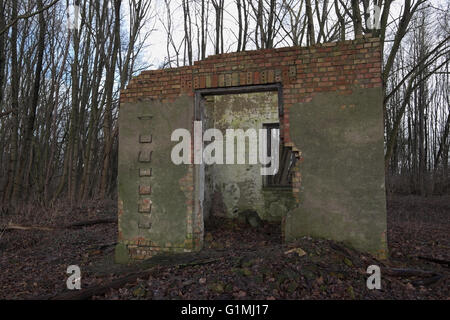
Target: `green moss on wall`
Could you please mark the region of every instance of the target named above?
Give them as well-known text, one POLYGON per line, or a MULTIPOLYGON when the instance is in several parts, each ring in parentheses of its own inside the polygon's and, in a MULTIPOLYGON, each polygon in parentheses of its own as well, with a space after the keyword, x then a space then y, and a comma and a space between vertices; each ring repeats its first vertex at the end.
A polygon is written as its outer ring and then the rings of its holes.
MULTIPOLYGON (((293 200, 292 192, 278 192, 279 190, 263 190, 263 177, 260 173, 261 165, 241 164, 225 165, 211 165, 206 167, 206 200, 211 197, 214 192, 220 193, 225 209, 224 215, 228 217, 236 217, 238 213, 247 210, 256 210, 261 218, 269 220, 280 220, 282 215, 286 213, 293 200)), ((206 97, 205 110, 206 118, 205 122, 206 128, 217 128, 225 135, 225 129, 262 129, 264 123, 278 123, 278 92, 261 92, 257 93, 235 94, 206 97)), ((246 140, 246 160, 248 163, 248 144, 246 140)), ((224 143, 224 156, 226 155, 225 142, 224 143)))
POLYGON ((383 150, 383 130, 382 93, 380 88, 374 89, 355 89, 351 95, 340 95, 336 93, 323 93, 315 95, 311 102, 294 104, 290 109, 290 134, 295 146, 301 150, 304 160, 300 166, 302 178, 300 206, 289 212, 286 219, 286 241, 305 235, 321 237, 344 241, 357 248, 382 256, 386 255, 386 210, 383 150))
POLYGON ((120 119, 118 183, 119 202, 123 202, 123 211, 119 218, 119 230, 123 240, 145 239, 151 241, 152 245, 159 246, 183 246, 187 235, 187 196, 181 181, 188 173, 188 165, 175 165, 171 160, 171 151, 176 142, 171 142, 171 133, 178 128, 183 128, 191 130, 193 115, 193 102, 191 97, 182 97, 172 103, 149 102, 127 103, 121 106, 120 119), (151 213, 145 213, 139 212, 138 205, 141 199, 149 198, 152 202, 151 213), (150 163, 138 161, 139 152, 147 152, 152 151, 150 163), (151 185, 151 195, 139 195, 139 185, 151 185), (152 143, 139 143, 139 135, 152 135, 152 143), (140 169, 151 169, 151 177, 142 177, 139 173, 140 169), (151 223, 150 229, 147 224, 151 223))

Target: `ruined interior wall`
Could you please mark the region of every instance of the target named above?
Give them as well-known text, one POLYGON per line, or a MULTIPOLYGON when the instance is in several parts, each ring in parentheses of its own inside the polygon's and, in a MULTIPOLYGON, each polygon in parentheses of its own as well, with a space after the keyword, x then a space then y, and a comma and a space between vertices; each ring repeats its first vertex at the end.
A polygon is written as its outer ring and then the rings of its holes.
MULTIPOLYGON (((246 164, 236 164, 232 165, 222 164, 215 164, 206 166, 205 171, 206 188, 204 212, 205 218, 211 212, 216 215, 232 218, 237 217, 238 213, 247 210, 255 210, 263 220, 280 221, 282 215, 287 213, 288 208, 287 204, 292 204, 293 200, 292 191, 280 192, 274 188, 268 189, 263 188, 263 177, 260 172, 261 164, 248 164, 249 145, 247 138, 245 144, 246 164)), ((257 93, 233 94, 210 96, 205 97, 204 109, 205 119, 205 130, 209 128, 216 128, 224 134, 223 154, 226 158, 226 129, 253 129, 257 131, 263 128, 263 124, 279 123, 278 92, 259 92, 257 93)))
POLYGON ((120 113, 119 128, 120 132, 119 139, 120 152, 118 162, 119 244, 116 250, 116 261, 125 262, 130 258, 135 259, 141 259, 159 251, 183 252, 185 248, 193 247, 192 241, 194 232, 192 223, 188 223, 192 217, 192 185, 190 181, 192 174, 192 165, 176 165, 171 162, 171 133, 178 128, 191 129, 191 116, 193 112, 193 100, 186 97, 181 97, 171 103, 162 103, 158 101, 148 101, 136 103, 123 103, 121 108, 126 108, 127 112, 120 113))
MULTIPOLYGON (((132 79, 120 96, 119 139, 119 243, 116 250, 118 262, 131 258, 141 259, 161 251, 201 249, 203 236, 203 212, 194 195, 197 190, 195 166, 176 167, 171 163, 168 151, 173 145, 168 137, 161 138, 161 154, 158 165, 161 170, 155 171, 155 183, 160 179, 160 196, 146 195, 154 207, 167 208, 158 215, 159 222, 152 223, 148 232, 136 227, 140 193, 138 172, 140 143, 138 134, 146 134, 146 127, 138 127, 136 118, 128 115, 141 103, 152 102, 148 110, 160 110, 160 122, 166 125, 162 130, 166 135, 173 128, 172 123, 191 130, 195 113, 182 112, 186 106, 193 107, 195 90, 199 89, 244 86, 280 83, 282 87, 282 102, 284 109, 281 119, 281 134, 286 146, 291 147, 300 161, 295 171, 292 191, 297 207, 284 217, 282 222, 286 240, 292 240, 305 234, 345 241, 354 246, 382 257, 387 254, 386 235, 386 214, 384 190, 384 173, 380 169, 383 153, 379 140, 384 136, 381 130, 368 130, 363 119, 370 116, 370 124, 382 123, 381 62, 380 39, 361 36, 354 40, 314 45, 310 47, 295 47, 238 52, 211 56, 188 67, 147 71, 132 79), (130 137, 124 137, 125 130, 131 130, 135 130, 130 137), (333 155, 320 145, 332 147, 333 155), (150 228, 162 228, 153 233, 150 228), (345 131, 347 125, 352 131, 345 131)), ((150 187, 156 189, 150 179, 150 187)))
POLYGON ((374 253, 381 257, 386 254, 386 205, 385 201, 383 121, 382 98, 381 88, 354 88, 351 95, 341 95, 332 92, 318 93, 310 102, 296 103, 291 107, 290 122, 290 131, 293 142, 302 152, 303 160, 299 166, 301 175, 300 206, 286 216, 285 240, 289 241, 305 235, 326 238, 345 242, 353 247, 374 253))

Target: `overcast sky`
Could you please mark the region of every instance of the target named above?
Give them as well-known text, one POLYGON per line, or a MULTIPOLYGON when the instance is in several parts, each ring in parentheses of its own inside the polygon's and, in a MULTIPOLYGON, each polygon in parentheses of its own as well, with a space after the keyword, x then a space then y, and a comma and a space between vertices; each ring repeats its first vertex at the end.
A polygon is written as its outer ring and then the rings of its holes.
MULTIPOLYGON (((164 0, 152 0, 152 12, 153 18, 145 25, 144 29, 149 30, 154 29, 146 43, 147 47, 142 55, 143 59, 146 59, 146 63, 152 63, 151 69, 155 69, 163 62, 166 55, 166 32, 160 20, 165 18, 165 9, 164 0)), ((236 39, 232 34, 237 32, 237 12, 234 0, 225 0, 224 29, 224 38, 225 42, 224 47, 225 51, 234 51, 236 46, 236 39)), ((180 43, 184 36, 183 25, 183 16, 181 4, 181 0, 171 0, 171 9, 173 17, 174 31, 174 38, 176 43, 180 43)), ((395 0, 391 7, 391 19, 398 17, 403 5, 404 0, 395 0)), ((214 31, 214 15, 212 5, 210 5, 209 31, 214 31)), ((445 5, 450 0, 428 0, 431 5, 438 7, 445 5)), ((209 40, 207 46, 207 55, 213 54, 213 40, 209 40)), ((194 56, 194 60, 198 60, 196 51, 197 45, 193 44, 194 56)), ((255 49, 254 45, 250 42, 247 49, 255 49)), ((194 15, 190 18, 194 21, 195 17, 194 15)), ((193 6, 191 3, 191 9, 193 12, 193 6)), ((128 8, 125 7, 125 14, 128 8)), ((288 45, 283 44, 277 47, 288 45)), ((353 38, 353 35, 348 36, 353 38)), ((330 12, 333 14, 334 10, 330 12)))

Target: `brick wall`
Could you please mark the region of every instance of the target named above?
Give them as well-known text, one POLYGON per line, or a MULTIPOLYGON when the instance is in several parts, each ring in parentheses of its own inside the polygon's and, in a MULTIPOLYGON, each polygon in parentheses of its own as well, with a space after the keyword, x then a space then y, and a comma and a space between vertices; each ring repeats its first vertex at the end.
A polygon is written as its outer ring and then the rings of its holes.
POLYGON ((151 98, 166 101, 173 99, 181 95, 193 96, 196 89, 275 83, 283 83, 283 99, 285 110, 288 111, 290 104, 301 101, 308 101, 315 92, 336 91, 346 94, 350 93, 351 87, 355 85, 364 88, 381 87, 381 56, 379 38, 361 38, 354 40, 321 44, 310 47, 291 47, 230 53, 211 56, 201 61, 196 61, 193 66, 168 69, 144 71, 138 76, 132 79, 126 89, 121 92, 120 102, 133 102, 151 98))
MULTIPOLYGON (((171 69, 144 71, 138 76, 132 79, 126 89, 121 92, 120 103, 130 103, 155 99, 165 102, 170 102, 181 96, 189 96, 193 98, 196 89, 244 86, 261 84, 282 83, 282 99, 284 111, 280 120, 281 128, 281 135, 285 145, 291 147, 301 161, 301 152, 293 144, 289 135, 289 126, 290 106, 295 103, 311 101, 315 94, 321 92, 336 92, 343 95, 351 95, 354 88, 373 88, 382 86, 381 73, 381 49, 379 39, 365 36, 352 40, 334 43, 319 44, 311 47, 292 47, 232 53, 211 56, 204 60, 198 61, 192 66, 171 69)), ((301 180, 301 173, 297 166, 293 184, 293 192, 298 202, 301 180)), ((193 239, 193 247, 199 246, 201 239, 193 239)), ((190 181, 185 182, 193 186, 193 176, 190 181)), ((192 217, 187 222, 192 223, 192 217)), ((127 112, 125 108, 120 112, 127 112)))
POLYGON ((194 96, 194 90, 199 89, 251 85, 277 83, 282 83, 283 93, 284 116, 282 120, 283 130, 282 135, 289 144, 289 108, 293 103, 310 101, 316 92, 336 91, 342 94, 351 94, 354 86, 362 88, 382 87, 381 70, 381 50, 379 38, 360 37, 354 40, 321 44, 309 47, 291 47, 231 53, 210 56, 204 60, 195 62, 193 66, 168 69, 145 71, 131 80, 127 88, 121 92, 120 102, 134 102, 149 99, 158 99, 163 102, 172 100, 181 95, 194 96))

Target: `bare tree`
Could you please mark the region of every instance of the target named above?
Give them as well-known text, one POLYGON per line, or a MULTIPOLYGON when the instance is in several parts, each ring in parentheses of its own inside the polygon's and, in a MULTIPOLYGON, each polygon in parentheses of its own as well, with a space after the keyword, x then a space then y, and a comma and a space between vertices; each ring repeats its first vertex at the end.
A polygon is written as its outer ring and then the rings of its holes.
POLYGON ((215 54, 223 53, 224 51, 223 34, 223 24, 224 4, 224 0, 212 0, 212 2, 215 12, 215 54))

